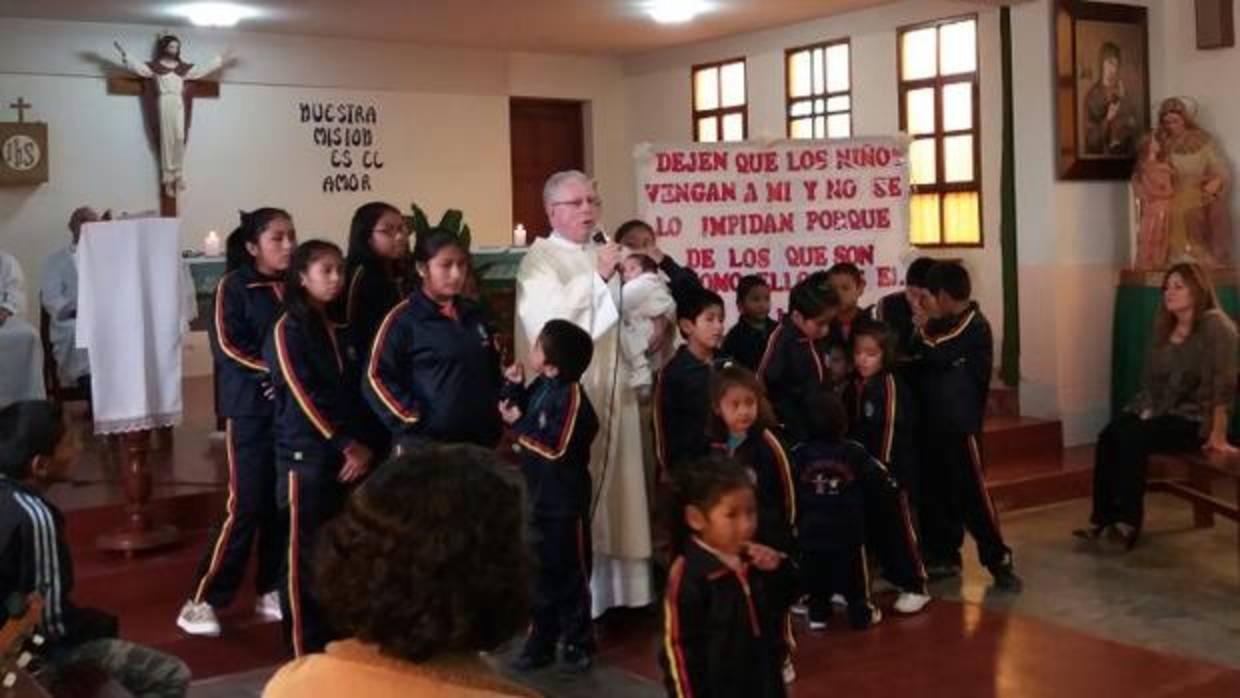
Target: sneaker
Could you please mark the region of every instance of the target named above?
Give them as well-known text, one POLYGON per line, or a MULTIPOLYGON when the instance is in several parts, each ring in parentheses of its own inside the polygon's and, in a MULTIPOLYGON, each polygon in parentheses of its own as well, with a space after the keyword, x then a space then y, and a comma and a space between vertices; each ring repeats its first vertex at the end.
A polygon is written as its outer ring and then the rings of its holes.
POLYGON ((796 681, 797 675, 794 666, 790 657, 786 657, 784 661, 782 669, 782 677, 784 684, 791 684, 796 681))
POLYGON ((255 613, 259 618, 267 621, 278 622, 283 621, 283 615, 278 592, 273 591, 262 595, 256 600, 255 609, 255 613))
POLYGON ((828 621, 826 617, 812 614, 808 618, 808 627, 810 631, 817 632, 821 632, 826 630, 828 625, 828 621))
POLYGON ((1009 564, 995 567, 991 569, 991 573, 994 579, 994 585, 999 590, 1013 593, 1020 592, 1023 588, 1023 580, 1015 574, 1013 567, 1009 564))
POLYGON ((809 596, 800 596, 791 606, 789 610, 794 615, 801 616, 803 617, 809 615, 809 596))
POLYGON ((830 596, 830 603, 835 606, 845 607, 848 605, 847 601, 843 595, 837 593, 830 596))
POLYGON ((931 601, 932 597, 927 594, 903 591, 899 594, 893 606, 894 610, 899 613, 907 615, 919 613, 931 601))
POLYGON ((221 629, 213 608, 207 602, 197 603, 188 600, 183 606, 177 618, 176 623, 179 628, 189 634, 198 636, 219 637, 221 633, 221 629))
POLYGON ((579 674, 587 672, 592 668, 593 662, 593 652, 579 646, 573 645, 566 645, 563 650, 561 660, 560 669, 563 673, 574 674, 579 674))

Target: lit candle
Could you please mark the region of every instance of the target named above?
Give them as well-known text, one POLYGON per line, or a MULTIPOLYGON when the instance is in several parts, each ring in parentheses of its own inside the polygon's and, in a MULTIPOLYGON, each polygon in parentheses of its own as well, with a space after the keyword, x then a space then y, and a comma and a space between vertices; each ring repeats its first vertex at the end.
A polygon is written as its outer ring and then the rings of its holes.
POLYGON ((527 243, 527 232, 522 223, 518 223, 513 231, 513 246, 525 246, 527 243))
POLYGON ((215 230, 210 230, 204 240, 203 249, 204 255, 212 257, 221 255, 221 241, 215 230))

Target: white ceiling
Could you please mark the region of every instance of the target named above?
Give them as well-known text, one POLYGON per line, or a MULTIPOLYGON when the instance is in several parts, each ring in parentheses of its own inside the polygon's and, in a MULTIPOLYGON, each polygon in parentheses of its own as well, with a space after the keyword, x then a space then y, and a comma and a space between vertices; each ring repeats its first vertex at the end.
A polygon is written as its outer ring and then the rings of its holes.
MULTIPOLYGON (((647 0, 232 0, 261 10, 265 16, 241 23, 239 30, 345 38, 407 41, 421 44, 493 49, 577 53, 627 54, 706 40, 889 3, 894 0, 711 0, 715 9, 684 25, 657 25, 642 12, 647 0)), ((179 0, 0 0, 0 16, 82 21, 147 24, 170 29, 187 24, 168 12, 179 0)), ((978 4, 991 3, 995 0, 973 0, 978 4)))

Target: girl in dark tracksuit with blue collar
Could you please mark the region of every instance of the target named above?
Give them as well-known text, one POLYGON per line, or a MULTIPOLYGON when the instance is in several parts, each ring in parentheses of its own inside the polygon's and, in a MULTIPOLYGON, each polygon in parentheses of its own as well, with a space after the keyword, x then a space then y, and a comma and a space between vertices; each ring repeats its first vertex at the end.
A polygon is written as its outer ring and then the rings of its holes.
POLYGON ((368 431, 359 387, 360 363, 346 328, 329 320, 326 309, 343 287, 344 261, 337 245, 316 239, 302 244, 294 255, 286 288, 286 311, 277 320, 263 349, 275 387, 275 422, 278 501, 287 514, 290 526, 287 575, 280 591, 286 634, 296 655, 321 651, 332 637, 312 594, 314 542, 318 529, 340 511, 349 485, 363 476, 370 467, 374 437, 368 431))
POLYGON ((479 305, 460 295, 467 275, 468 254, 460 241, 452 232, 437 230, 419 237, 413 256, 421 284, 388 314, 378 330, 367 364, 362 390, 368 402, 391 432, 396 447, 406 449, 421 441, 470 443, 489 448, 497 445, 503 430, 498 412, 480 407, 498 404, 503 381, 499 353, 491 327, 479 305))
POLYGON ((280 615, 277 593, 285 534, 275 503, 275 478, 273 412, 267 361, 262 356, 262 344, 283 307, 283 274, 287 268, 296 236, 289 213, 276 208, 263 208, 241 215, 241 224, 229 237, 229 269, 216 288, 213 317, 209 329, 217 391, 217 411, 226 421, 226 451, 230 477, 226 514, 219 527, 214 530, 194 580, 193 589, 176 622, 181 629, 195 635, 219 636, 220 628, 214 609, 230 605, 244 577, 252 545, 258 537, 257 591, 259 595, 258 615, 274 619, 280 615))

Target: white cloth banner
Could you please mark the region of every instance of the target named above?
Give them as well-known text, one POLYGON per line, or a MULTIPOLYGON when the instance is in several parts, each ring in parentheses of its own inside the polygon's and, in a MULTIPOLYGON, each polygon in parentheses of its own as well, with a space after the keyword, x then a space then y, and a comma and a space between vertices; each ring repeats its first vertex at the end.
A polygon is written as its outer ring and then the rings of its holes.
POLYGON ((907 140, 902 137, 873 137, 840 140, 673 144, 641 144, 635 148, 639 216, 654 227, 660 248, 699 273, 705 286, 725 296, 730 309, 739 277, 756 273, 765 277, 772 290, 774 308, 784 308, 787 291, 801 278, 839 262, 855 262, 865 274, 867 285, 862 302, 868 304, 899 286, 902 278, 902 256, 908 248, 908 178, 907 140))
POLYGON ((189 314, 179 251, 179 219, 145 218, 85 224, 78 250, 79 278, 77 344, 89 351, 96 433, 115 433, 177 425, 182 417, 182 342, 189 314))

